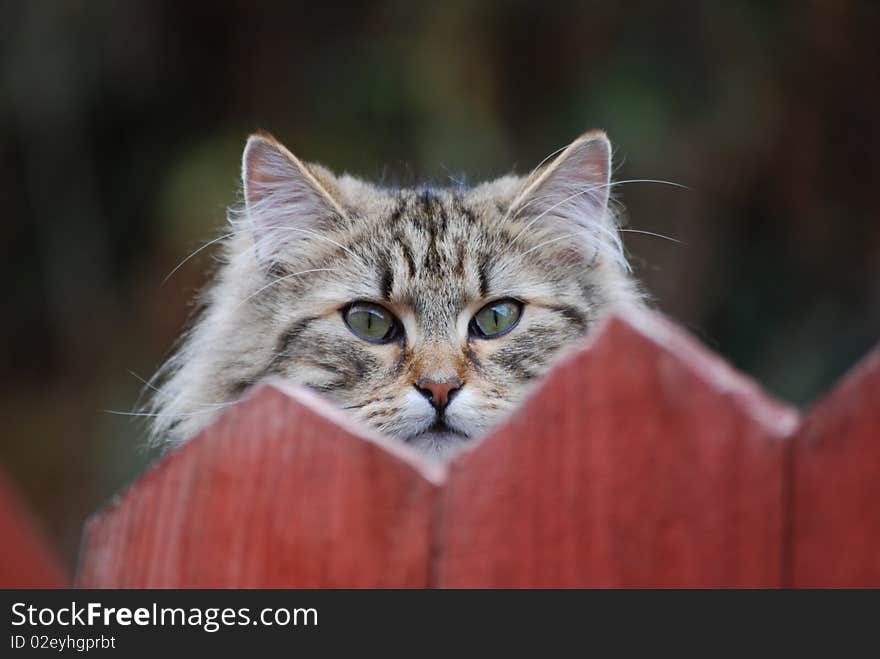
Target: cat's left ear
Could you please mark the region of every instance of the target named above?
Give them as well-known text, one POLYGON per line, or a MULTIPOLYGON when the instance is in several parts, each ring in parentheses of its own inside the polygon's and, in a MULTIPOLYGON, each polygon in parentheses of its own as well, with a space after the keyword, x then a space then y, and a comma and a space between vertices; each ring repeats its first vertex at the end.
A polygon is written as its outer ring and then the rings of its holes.
POLYGON ((584 238, 588 244, 596 247, 607 246, 610 241, 615 249, 619 244, 613 219, 608 209, 611 169, 611 144, 603 131, 591 131, 579 137, 549 164, 528 179, 512 203, 508 216, 524 219, 537 229, 541 227, 553 228, 584 238))
POLYGON ((243 154, 242 176, 246 209, 258 259, 265 266, 270 267, 282 246, 296 240, 302 240, 326 230, 335 219, 344 216, 344 212, 330 193, 303 163, 271 136, 266 134, 254 134, 249 138, 243 154))

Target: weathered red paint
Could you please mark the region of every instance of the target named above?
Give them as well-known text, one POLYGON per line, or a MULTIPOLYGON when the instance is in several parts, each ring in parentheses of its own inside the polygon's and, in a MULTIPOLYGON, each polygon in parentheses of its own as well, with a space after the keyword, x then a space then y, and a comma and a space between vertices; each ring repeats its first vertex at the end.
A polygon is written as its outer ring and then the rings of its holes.
POLYGON ((78 585, 91 587, 625 587, 632 586, 755 587, 880 584, 880 402, 880 353, 875 353, 812 412, 801 427, 796 411, 776 401, 668 321, 645 312, 612 319, 587 345, 572 352, 504 425, 444 469, 390 441, 374 438, 316 395, 281 385, 261 387, 201 435, 168 456, 87 525, 78 585))
POLYGON ((793 410, 769 400, 758 388, 664 320, 641 316, 612 320, 587 349, 579 351, 555 372, 508 424, 470 454, 462 456, 452 467, 444 516, 446 543, 439 584, 451 587, 544 587, 777 586, 780 582, 783 518, 783 459, 786 443, 797 422, 793 410))
POLYGON ((792 526, 792 562, 791 585, 799 587, 880 587, 880 350, 876 350, 842 380, 836 388, 808 414, 795 443, 793 459, 792 526))
POLYGON ((426 587, 429 579, 433 504, 437 487, 404 454, 397 455, 355 434, 340 413, 308 391, 283 392, 273 386, 263 386, 201 435, 156 466, 118 500, 88 523, 78 585, 85 587, 301 588, 426 587))

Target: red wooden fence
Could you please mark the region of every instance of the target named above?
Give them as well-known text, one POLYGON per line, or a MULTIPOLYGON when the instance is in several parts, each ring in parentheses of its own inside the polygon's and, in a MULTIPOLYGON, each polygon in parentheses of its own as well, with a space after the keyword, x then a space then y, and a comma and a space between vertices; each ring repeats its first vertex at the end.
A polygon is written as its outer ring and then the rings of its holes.
POLYGON ((566 362, 507 424, 473 452, 453 464, 445 492, 442 536, 445 550, 439 564, 438 585, 457 587, 672 586, 769 586, 779 584, 783 546, 783 470, 786 441, 797 425, 795 412, 762 396, 755 386, 665 322, 647 317, 612 321, 590 347, 566 362))
POLYGON ((381 438, 369 438, 332 407, 308 392, 265 385, 203 434, 167 458, 88 525, 79 578, 81 586, 348 587, 799 586, 880 585, 880 385, 880 355, 871 356, 801 422, 794 410, 767 397, 752 383, 668 322, 647 313, 612 319, 587 346, 570 355, 500 429, 444 468, 381 438))
POLYGON ((793 484, 791 495, 791 557, 792 583, 798 586, 880 586, 880 350, 875 350, 814 409, 801 428, 794 443, 790 471, 793 484))
POLYGON ((880 586, 880 466, 880 351, 871 355, 802 420, 792 408, 775 401, 675 326, 649 313, 614 318, 584 347, 572 353, 501 428, 447 466, 433 465, 404 446, 371 435, 314 394, 280 385, 264 385, 191 442, 168 456, 87 524, 77 584, 86 587, 369 587, 880 586))
POLYGON ((85 551, 79 574, 79 585, 106 587, 422 587, 429 585, 433 519, 439 470, 394 456, 394 449, 363 440, 342 414, 310 392, 265 386, 224 416, 217 424, 159 464, 131 489, 87 525, 85 551))

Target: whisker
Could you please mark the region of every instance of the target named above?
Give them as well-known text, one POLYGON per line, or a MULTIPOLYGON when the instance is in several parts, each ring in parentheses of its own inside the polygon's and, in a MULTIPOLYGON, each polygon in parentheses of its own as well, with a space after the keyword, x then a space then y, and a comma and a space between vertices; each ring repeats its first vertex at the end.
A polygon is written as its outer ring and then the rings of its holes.
POLYGON ((148 388, 159 393, 159 389, 156 387, 149 381, 140 376, 132 370, 127 369, 127 372, 132 376, 143 384, 148 388))
POLYGON ((267 289, 277 284, 282 281, 298 276, 314 272, 327 272, 338 271, 338 268, 315 268, 294 273, 277 278, 260 288, 246 298, 240 301, 239 306, 241 306, 267 289))
MULTIPOLYGON (((583 189, 581 193, 592 190, 599 190, 607 187, 612 188, 619 185, 638 183, 652 183, 666 185, 686 190, 690 190, 690 188, 684 185, 670 181, 655 179, 628 179, 630 180, 613 181, 606 184, 597 184, 589 186, 583 189)), ((553 197, 553 195, 545 195, 543 196, 535 197, 520 206, 512 217, 509 217, 509 212, 504 216, 504 220, 514 220, 527 208, 535 202, 553 197)), ((516 201, 511 207, 516 207, 516 201)), ((574 194, 570 199, 578 195, 574 194)))
POLYGON ((633 179, 629 180, 625 180, 612 182, 607 186, 611 187, 624 184, 641 183, 652 183, 666 185, 686 190, 691 190, 688 186, 670 181, 653 179, 633 179))
POLYGON ((290 231, 299 232, 329 243, 341 249, 349 255, 365 270, 369 269, 365 262, 361 258, 348 248, 338 242, 319 233, 314 231, 297 227, 275 226, 269 226, 265 228, 270 234, 271 238, 271 231, 290 231))
MULTIPOLYGON (((571 144, 565 144, 550 153, 541 160, 528 174, 525 178, 525 181, 529 181, 545 163, 553 157, 565 150, 571 144)), ((506 222, 509 218, 510 210, 515 209, 522 195, 518 195, 516 199, 512 202, 510 207, 502 220, 506 222)), ((518 216, 520 212, 535 200, 531 200, 517 209, 517 212, 513 219, 518 216)))
POLYGON ((297 227, 275 227, 276 230, 298 231, 332 244, 338 247, 349 255, 365 268, 368 266, 352 251, 340 243, 325 236, 315 231, 304 229, 297 227))
POLYGON ((130 412, 106 409, 102 412, 109 414, 121 416, 134 417, 161 418, 169 417, 173 418, 184 417, 193 417, 208 414, 220 409, 232 406, 239 401, 228 403, 218 404, 211 406, 206 406, 210 409, 203 409, 195 412, 187 413, 172 413, 150 412, 130 412))
POLYGON ((571 195, 568 196, 546 209, 537 216, 528 222, 524 228, 517 234, 511 242, 511 244, 517 242, 521 235, 546 215, 560 206, 581 195, 592 191, 598 187, 596 186, 589 186, 571 195))
POLYGON ((115 410, 105 409, 101 411, 108 414, 118 415, 120 416, 143 417, 150 417, 173 416, 168 414, 155 413, 139 412, 130 412, 115 410))
POLYGON ((196 411, 188 413, 181 413, 134 411, 127 411, 104 409, 104 413, 121 416, 155 418, 168 418, 191 417, 205 415, 238 404, 242 399, 231 400, 231 401, 216 403, 210 403, 199 405, 196 411))
POLYGON ((575 239, 575 236, 572 234, 566 234, 564 235, 555 237, 555 238, 544 241, 523 252, 519 254, 520 259, 521 258, 533 251, 534 251, 546 245, 566 239, 575 239))
POLYGON ((174 267, 162 281, 160 284, 160 288, 184 265, 198 254, 212 245, 223 240, 233 236, 237 232, 231 232, 220 236, 206 243, 194 251, 174 267))
POLYGON ((132 417, 148 417, 153 418, 177 416, 184 416, 184 414, 157 413, 143 412, 129 412, 116 410, 104 409, 103 412, 108 414, 132 417))
POLYGON ((517 207, 516 203, 512 204, 511 208, 516 208, 516 213, 512 216, 509 215, 511 209, 509 209, 507 214, 502 218, 502 222, 513 221, 517 219, 529 206, 545 199, 552 198, 554 195, 545 195, 532 198, 517 207))
POLYGON ((651 236, 664 239, 670 241, 677 243, 677 244, 686 245, 683 241, 661 234, 649 231, 644 230, 630 229, 619 229, 619 231, 624 232, 633 233, 651 236))
MULTIPOLYGON (((606 188, 610 188, 619 185, 638 183, 654 183, 666 185, 688 190, 687 186, 669 181, 650 179, 632 179, 588 186, 587 186, 563 199, 546 209, 526 224, 511 242, 514 243, 532 226, 546 215, 567 202, 581 195, 606 188)), ((519 210, 514 218, 519 216, 520 212, 519 210)), ((522 206, 525 208, 528 203, 522 206)))

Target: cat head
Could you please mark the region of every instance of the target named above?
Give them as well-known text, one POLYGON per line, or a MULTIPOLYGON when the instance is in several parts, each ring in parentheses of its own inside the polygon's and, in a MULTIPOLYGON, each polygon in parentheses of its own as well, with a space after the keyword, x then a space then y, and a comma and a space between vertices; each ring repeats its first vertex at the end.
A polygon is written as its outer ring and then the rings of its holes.
POLYGON ((226 241, 226 260, 206 298, 206 309, 168 369, 170 376, 156 398, 157 432, 178 442, 201 428, 223 407, 255 383, 275 376, 324 393, 352 414, 382 432, 430 452, 446 454, 483 433, 522 398, 531 382, 546 372, 560 353, 617 305, 638 304, 639 297, 627 265, 613 214, 609 210, 611 147, 603 132, 590 132, 577 139, 550 162, 523 178, 510 176, 472 187, 385 189, 302 162, 269 135, 251 136, 243 156, 244 206, 232 217, 233 229, 226 241))

